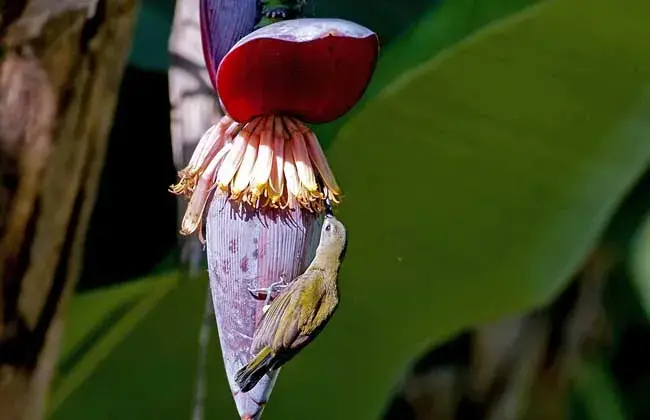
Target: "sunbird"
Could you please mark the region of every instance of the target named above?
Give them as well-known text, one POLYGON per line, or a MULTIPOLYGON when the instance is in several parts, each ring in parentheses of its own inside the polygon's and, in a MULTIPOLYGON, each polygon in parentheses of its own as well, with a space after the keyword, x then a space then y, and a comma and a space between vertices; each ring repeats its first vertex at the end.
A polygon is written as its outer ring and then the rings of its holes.
POLYGON ((279 368, 291 359, 315 338, 331 319, 339 303, 337 276, 347 247, 346 228, 331 212, 329 205, 321 230, 320 240, 313 260, 305 272, 290 282, 270 304, 271 289, 267 294, 266 300, 268 304, 253 336, 251 351, 255 356, 250 362, 239 370, 235 376, 235 381, 242 392, 247 392, 253 388, 265 374, 279 368))

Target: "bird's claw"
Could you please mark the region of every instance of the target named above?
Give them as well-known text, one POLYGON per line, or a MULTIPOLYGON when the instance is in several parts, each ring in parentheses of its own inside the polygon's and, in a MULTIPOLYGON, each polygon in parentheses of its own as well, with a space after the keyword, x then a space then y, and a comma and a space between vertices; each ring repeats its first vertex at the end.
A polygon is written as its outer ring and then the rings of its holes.
POLYGON ((268 293, 268 288, 248 288, 248 292, 250 293, 253 298, 260 300, 265 299, 268 293))
POLYGON ((280 281, 272 283, 272 284, 265 288, 259 288, 255 289, 249 288, 248 290, 251 295, 255 298, 260 300, 263 299, 265 300, 262 310, 265 313, 269 306, 274 292, 279 292, 288 286, 285 279, 284 275, 280 275, 280 281))
POLYGON ((273 283, 268 287, 264 288, 248 288, 249 293, 254 297, 259 300, 266 299, 268 295, 272 294, 274 292, 278 292, 282 290, 287 287, 286 281, 281 281, 273 283))

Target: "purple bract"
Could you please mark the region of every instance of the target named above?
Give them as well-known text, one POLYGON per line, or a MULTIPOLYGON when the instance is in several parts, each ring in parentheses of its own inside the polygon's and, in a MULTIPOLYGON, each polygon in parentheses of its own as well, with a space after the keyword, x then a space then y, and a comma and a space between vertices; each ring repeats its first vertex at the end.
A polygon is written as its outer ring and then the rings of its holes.
POLYGON ((214 89, 217 90, 216 77, 216 68, 230 48, 240 39, 254 29, 257 12, 257 0, 200 0, 200 23, 204 56, 212 84, 214 89))
POLYGON ((254 356, 250 351, 251 340, 262 313, 263 301, 253 299, 247 289, 267 288, 271 283, 279 281, 281 275, 291 280, 304 271, 313 258, 318 241, 322 219, 317 215, 301 209, 286 211, 267 208, 259 211, 245 208, 223 198, 215 198, 211 203, 207 220, 207 249, 210 283, 224 362, 229 383, 240 415, 242 419, 259 419, 269 397, 278 372, 264 378, 248 393, 240 392, 234 382, 234 374, 254 356))

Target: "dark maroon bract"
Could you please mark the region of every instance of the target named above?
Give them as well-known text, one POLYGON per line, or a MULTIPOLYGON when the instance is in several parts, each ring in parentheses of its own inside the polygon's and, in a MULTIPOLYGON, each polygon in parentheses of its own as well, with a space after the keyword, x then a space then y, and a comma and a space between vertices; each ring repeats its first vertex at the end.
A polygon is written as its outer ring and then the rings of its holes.
POLYGON ((351 109, 360 99, 367 87, 375 68, 379 49, 378 37, 374 32, 355 23, 339 19, 297 19, 275 23, 260 29, 243 38, 232 47, 222 60, 217 72, 217 87, 224 109, 236 122, 246 122, 259 115, 288 115, 310 123, 325 123, 336 119, 351 109))

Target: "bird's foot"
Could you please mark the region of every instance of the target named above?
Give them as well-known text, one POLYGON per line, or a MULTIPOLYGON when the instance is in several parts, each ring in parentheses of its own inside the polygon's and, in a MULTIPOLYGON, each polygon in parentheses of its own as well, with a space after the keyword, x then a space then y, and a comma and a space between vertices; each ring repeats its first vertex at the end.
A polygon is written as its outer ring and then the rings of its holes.
POLYGON ((250 287, 248 290, 251 295, 255 298, 260 300, 264 298, 264 305, 262 309, 263 313, 265 313, 270 305, 272 298, 273 292, 277 293, 284 289, 288 286, 285 276, 281 274, 280 281, 272 283, 272 284, 265 288, 251 289, 250 287))

